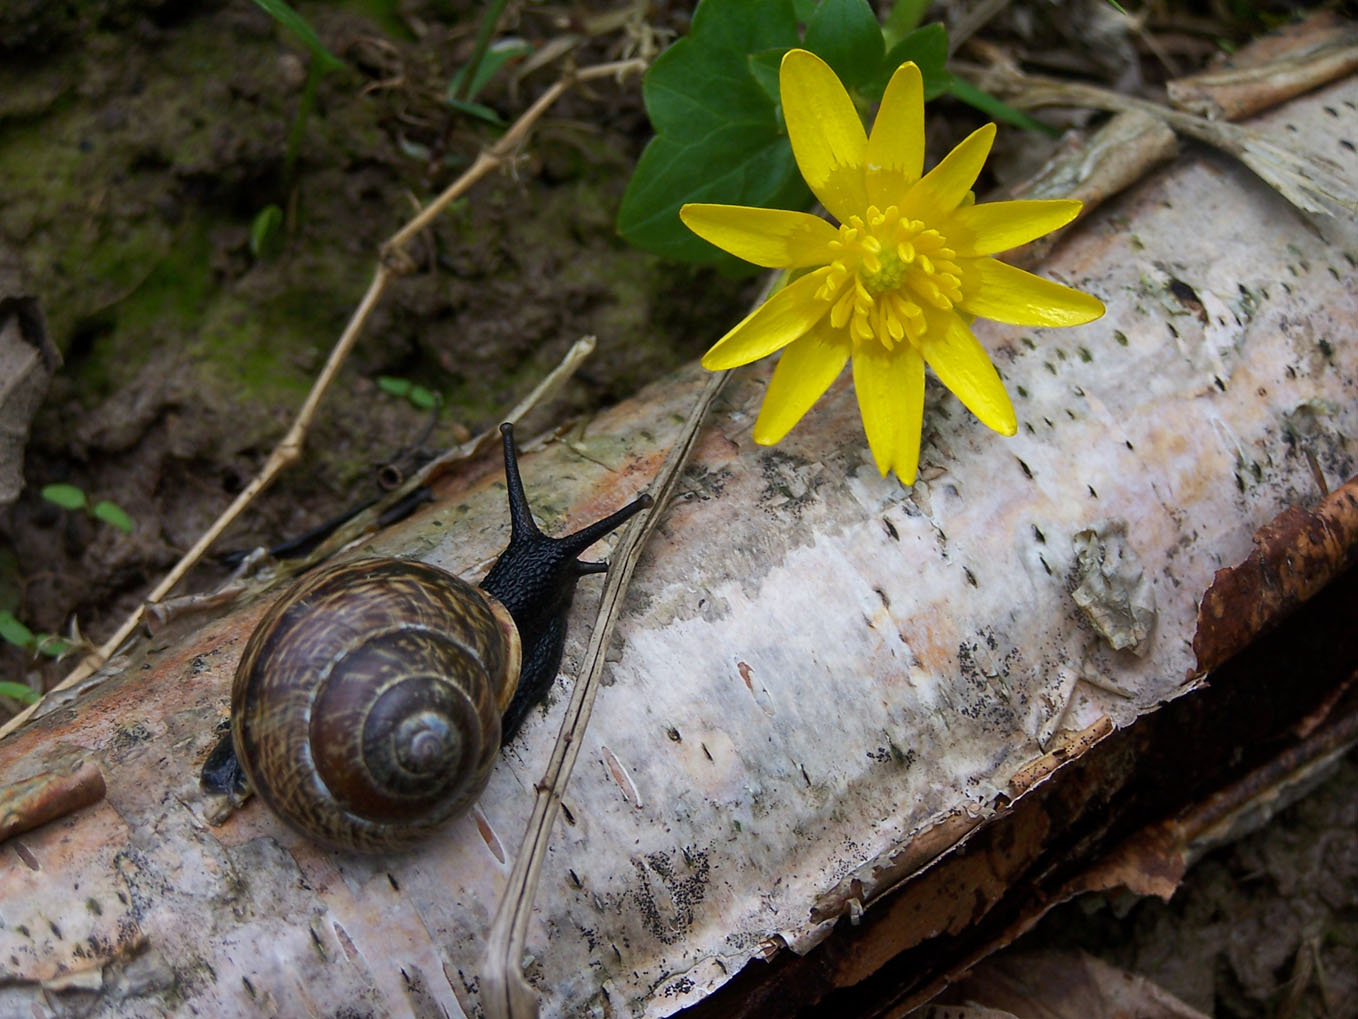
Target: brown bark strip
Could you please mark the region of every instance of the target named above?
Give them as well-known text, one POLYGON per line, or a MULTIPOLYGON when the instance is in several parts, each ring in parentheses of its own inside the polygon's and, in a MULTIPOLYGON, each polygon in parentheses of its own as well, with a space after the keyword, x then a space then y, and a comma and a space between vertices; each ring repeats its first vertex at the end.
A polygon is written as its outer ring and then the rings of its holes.
POLYGON ((1332 11, 1324 11, 1297 25, 1290 26, 1241 49, 1225 66, 1169 82, 1166 89, 1172 106, 1210 119, 1239 120, 1358 70, 1358 26, 1332 11))
POLYGON ((1334 577, 1358 561, 1358 477, 1353 478, 1323 500, 1313 511, 1291 506, 1254 535, 1255 550, 1238 566, 1218 570, 1200 605, 1193 647, 1198 666, 1192 676, 1200 676, 1216 667, 1315 594, 1334 577))
POLYGON ((28 830, 101 800, 105 794, 104 777, 97 764, 87 759, 78 759, 65 768, 48 771, 0 788, 0 843, 12 836, 28 830))

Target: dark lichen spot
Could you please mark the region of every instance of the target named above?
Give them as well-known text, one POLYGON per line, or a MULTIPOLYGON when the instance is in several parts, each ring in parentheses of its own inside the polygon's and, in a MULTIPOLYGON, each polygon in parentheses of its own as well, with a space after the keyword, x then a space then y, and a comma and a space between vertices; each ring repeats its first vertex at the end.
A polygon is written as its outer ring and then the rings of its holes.
POLYGON ((1016 387, 1017 393, 1023 398, 1028 398, 1029 394, 1025 387, 1020 385, 1016 387))
POLYGON ((705 756, 709 761, 713 761, 712 755, 704 743, 700 743, 700 746, 705 756))
POLYGON ((1044 534, 1036 524, 1032 524, 1032 529, 1035 539, 1040 543, 1044 544, 1047 542, 1044 534))
POLYGON ((1114 330, 1113 335, 1114 339, 1120 346, 1127 347, 1129 344, 1128 336, 1120 330, 1114 330))
POLYGON ((679 730, 674 725, 666 728, 666 737, 673 742, 678 743, 682 743, 682 736, 679 730))
POLYGON ((1016 458, 1017 461, 1025 477, 1031 480, 1034 476, 1033 473, 1025 461, 1020 458, 1016 458))
POLYGON ((892 540, 899 541, 899 533, 890 519, 883 517, 882 521, 884 528, 889 536, 892 540))
POLYGON ((1092 362, 1093 357, 1090 351, 1085 346, 1079 346, 1076 351, 1082 362, 1087 363, 1092 362))
POLYGON ((1227 387, 1223 380, 1219 376, 1214 376, 1213 379, 1215 385, 1221 392, 1225 392, 1227 387))
POLYGON ((1098 495, 1096 491, 1092 485, 1087 485, 1088 491, 1091 497, 1097 499, 1098 495))
POLYGON ((1332 361, 1334 353, 1333 347, 1329 341, 1325 339, 1321 339, 1317 342, 1317 346, 1324 358, 1332 361))

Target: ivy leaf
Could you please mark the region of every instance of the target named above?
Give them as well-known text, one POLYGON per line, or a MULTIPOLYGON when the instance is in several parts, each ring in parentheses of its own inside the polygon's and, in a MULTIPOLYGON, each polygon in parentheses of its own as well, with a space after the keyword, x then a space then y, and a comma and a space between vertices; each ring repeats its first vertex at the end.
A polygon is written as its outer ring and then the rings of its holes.
POLYGON ((43 499, 69 510, 75 510, 83 508, 86 504, 86 494, 76 486, 68 484, 50 484, 42 488, 40 493, 43 499))
POLYGON ((131 533, 133 529, 133 522, 130 516, 119 506, 109 500, 101 500, 92 507, 92 515, 106 523, 126 533, 131 533))
POLYGON ((690 33, 659 56, 646 75, 643 92, 647 111, 657 135, 646 148, 622 199, 617 229, 629 242, 653 252, 686 261, 722 265, 738 272, 753 269, 691 234, 678 220, 678 208, 687 200, 755 206, 805 206, 810 196, 798 173, 772 98, 752 72, 748 54, 797 45, 797 22, 792 0, 700 0, 690 33))
POLYGON ((824 59, 848 88, 858 88, 878 73, 883 60, 884 45, 881 27, 866 0, 822 0, 807 24, 804 44, 807 49, 824 59))
POLYGON ((863 88, 864 95, 876 100, 880 99, 890 78, 902 64, 912 61, 919 67, 923 81, 923 93, 926 101, 935 98, 948 90, 953 78, 946 68, 948 52, 947 29, 939 22, 916 29, 909 33, 890 49, 881 63, 881 73, 863 88))

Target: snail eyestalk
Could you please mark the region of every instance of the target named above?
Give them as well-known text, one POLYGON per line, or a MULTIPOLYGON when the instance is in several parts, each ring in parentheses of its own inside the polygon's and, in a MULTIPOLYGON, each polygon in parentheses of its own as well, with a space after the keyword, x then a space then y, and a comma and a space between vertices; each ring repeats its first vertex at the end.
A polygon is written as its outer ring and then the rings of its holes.
POLYGON ((519 684, 503 720, 502 741, 511 742, 531 707, 540 702, 556 675, 564 646, 565 618, 579 577, 607 570, 607 563, 581 561, 578 557, 588 548, 652 503, 650 495, 643 495, 612 514, 560 539, 544 535, 533 519, 520 476, 511 425, 505 422, 501 427, 511 527, 511 541, 479 585, 508 609, 519 631, 523 660, 519 684))

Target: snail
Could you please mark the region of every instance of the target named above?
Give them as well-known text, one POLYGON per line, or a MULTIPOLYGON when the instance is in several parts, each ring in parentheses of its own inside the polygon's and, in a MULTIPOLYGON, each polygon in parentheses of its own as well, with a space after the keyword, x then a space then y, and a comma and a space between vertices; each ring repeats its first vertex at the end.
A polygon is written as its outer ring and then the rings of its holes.
POLYGON ((327 567, 303 578, 269 609, 249 638, 232 683, 231 729, 208 757, 200 776, 204 789, 236 803, 253 790, 291 827, 327 846, 371 852, 405 848, 469 807, 485 786, 499 749, 513 738, 528 712, 544 697, 556 675, 565 636, 565 617, 579 576, 606 571, 607 564, 577 559, 586 549, 651 503, 649 495, 564 538, 549 538, 538 529, 525 498, 509 423, 501 426, 512 538, 478 587, 423 562, 389 558, 356 559, 327 567))

